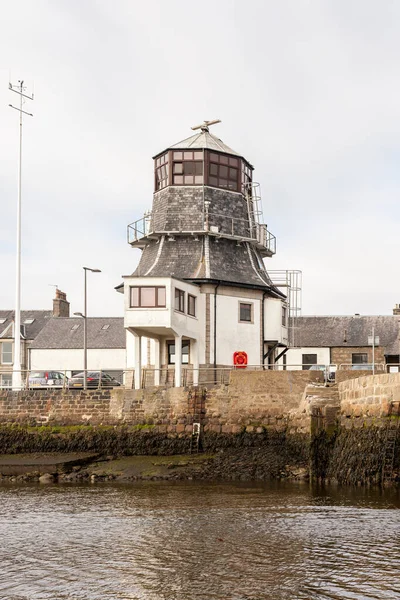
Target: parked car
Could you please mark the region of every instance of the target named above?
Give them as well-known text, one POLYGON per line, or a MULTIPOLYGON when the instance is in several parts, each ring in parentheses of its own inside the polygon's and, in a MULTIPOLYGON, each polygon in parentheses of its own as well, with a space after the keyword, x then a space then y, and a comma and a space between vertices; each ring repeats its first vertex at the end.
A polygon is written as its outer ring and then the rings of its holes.
MULTIPOLYGON (((87 371, 86 383, 87 383, 86 387, 91 389, 96 388, 103 387, 109 388, 116 387, 122 385, 117 380, 106 373, 101 372, 97 371, 87 371)), ((69 388, 84 388, 84 372, 80 372, 69 379, 69 388)))
POLYGON ((35 388, 61 388, 68 387, 68 378, 62 372, 56 371, 30 371, 28 379, 28 387, 32 389, 35 388))
POLYGON ((314 364, 313 366, 312 364, 309 370, 315 370, 322 371, 324 372, 324 376, 325 382, 334 382, 335 380, 335 366, 323 365, 314 364))

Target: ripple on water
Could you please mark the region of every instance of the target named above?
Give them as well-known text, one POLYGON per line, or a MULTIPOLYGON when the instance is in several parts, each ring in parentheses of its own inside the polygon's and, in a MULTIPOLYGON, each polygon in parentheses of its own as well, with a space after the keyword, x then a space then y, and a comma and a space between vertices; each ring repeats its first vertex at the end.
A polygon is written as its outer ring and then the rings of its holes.
POLYGON ((400 559, 399 536, 399 511, 387 507, 399 504, 397 498, 350 492, 326 491, 317 495, 305 486, 277 485, 143 484, 118 486, 50 486, 0 487, 0 531, 2 542, 0 550, 0 599, 27 600, 139 600, 208 599, 257 600, 270 598, 276 600, 380 599, 400 600, 400 586, 397 568, 400 559))

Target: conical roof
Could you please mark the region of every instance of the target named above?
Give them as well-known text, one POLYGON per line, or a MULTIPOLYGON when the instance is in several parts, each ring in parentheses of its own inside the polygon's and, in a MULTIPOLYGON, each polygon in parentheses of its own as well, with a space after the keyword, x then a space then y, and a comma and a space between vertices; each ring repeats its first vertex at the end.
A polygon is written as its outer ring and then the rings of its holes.
POLYGON ((237 156, 243 156, 236 152, 215 136, 208 131, 202 130, 202 131, 191 136, 169 147, 169 149, 206 149, 218 151, 237 156))

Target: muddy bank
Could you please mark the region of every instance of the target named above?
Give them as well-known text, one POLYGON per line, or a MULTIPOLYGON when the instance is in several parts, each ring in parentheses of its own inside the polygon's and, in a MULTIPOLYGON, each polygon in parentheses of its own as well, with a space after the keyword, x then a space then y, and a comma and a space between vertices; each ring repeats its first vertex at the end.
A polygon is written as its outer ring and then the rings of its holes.
POLYGON ((227 434, 205 433, 201 440, 201 453, 190 455, 190 437, 169 436, 152 432, 149 428, 79 427, 53 428, 48 427, 28 428, 11 426, 0 428, 0 473, 3 478, 33 481, 48 473, 57 481, 160 479, 183 479, 260 480, 308 476, 309 464, 309 438, 305 436, 288 435, 284 432, 275 432, 227 434), (71 460, 62 460, 63 454, 80 453, 83 457, 81 463, 71 460))
POLYGON ((0 456, 0 481, 32 482, 37 481, 43 483, 121 481, 150 480, 239 480, 308 479, 308 465, 306 461, 293 461, 289 464, 281 457, 269 453, 264 449, 255 448, 247 450, 223 451, 216 453, 163 456, 147 456, 97 457, 80 465, 78 460, 72 460, 68 463, 63 463, 61 455, 34 455, 36 462, 27 455, 12 455, 0 456))

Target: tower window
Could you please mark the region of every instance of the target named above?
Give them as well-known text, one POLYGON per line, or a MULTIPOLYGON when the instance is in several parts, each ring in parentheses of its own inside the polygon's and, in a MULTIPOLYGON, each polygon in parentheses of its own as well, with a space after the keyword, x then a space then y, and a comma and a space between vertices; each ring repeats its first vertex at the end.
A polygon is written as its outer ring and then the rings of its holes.
POLYGON ((208 183, 212 186, 229 189, 236 191, 238 191, 238 160, 237 158, 224 155, 219 155, 214 153, 210 153, 209 158, 209 172, 208 183))
POLYGON ((204 183, 203 174, 203 151, 173 151, 173 185, 200 185, 204 183))
POLYGON ((155 189, 158 190, 162 189, 168 185, 169 178, 168 175, 169 168, 168 161, 168 152, 162 156, 157 158, 155 162, 155 189))
POLYGON ((242 161, 241 162, 242 167, 241 170, 241 179, 242 191, 244 194, 249 193, 251 194, 252 172, 250 168, 246 162, 242 161))

